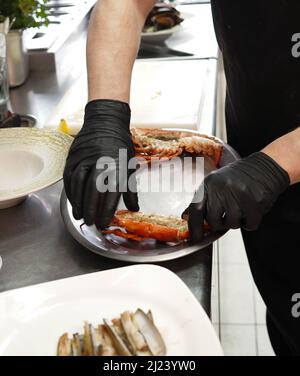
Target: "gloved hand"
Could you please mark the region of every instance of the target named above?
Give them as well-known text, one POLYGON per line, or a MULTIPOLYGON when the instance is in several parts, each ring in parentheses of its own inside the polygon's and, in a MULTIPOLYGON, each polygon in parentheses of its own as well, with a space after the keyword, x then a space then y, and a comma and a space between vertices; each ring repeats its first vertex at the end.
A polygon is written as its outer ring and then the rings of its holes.
POLYGON ((288 174, 271 158, 262 152, 257 152, 243 159, 234 162, 225 167, 212 172, 205 178, 188 210, 188 216, 190 235, 191 240, 195 242, 201 241, 203 237, 203 223, 205 219, 210 226, 213 232, 218 232, 230 229, 243 228, 250 231, 256 229, 259 225, 264 215, 270 210, 280 194, 288 188, 290 181, 288 174))
POLYGON ((137 193, 127 189, 129 177, 135 170, 128 170, 128 160, 135 155, 134 149, 129 128, 131 111, 128 104, 113 100, 95 100, 88 103, 85 109, 84 125, 71 146, 64 171, 64 183, 67 196, 73 208, 73 215, 75 219, 84 219, 87 226, 95 223, 101 228, 106 227, 110 222, 115 212, 122 191, 125 205, 131 211, 139 211, 137 193), (119 159, 119 149, 127 151, 127 155, 119 159), (108 183, 115 181, 115 189, 108 190, 108 183), (104 175, 109 175, 109 179, 104 180, 104 175))

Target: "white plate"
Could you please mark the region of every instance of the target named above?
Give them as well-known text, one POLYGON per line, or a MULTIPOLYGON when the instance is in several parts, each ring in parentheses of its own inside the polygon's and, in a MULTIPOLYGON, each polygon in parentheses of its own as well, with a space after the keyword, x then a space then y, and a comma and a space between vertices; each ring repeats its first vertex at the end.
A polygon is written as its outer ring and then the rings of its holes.
POLYGON ((48 130, 23 128, 0 129, 0 209, 7 208, 16 205, 26 198, 29 194, 45 188, 61 179, 68 151, 72 141, 71 137, 62 133, 48 130))
POLYGON ((83 322, 87 320, 94 324, 98 324, 102 318, 112 318, 119 315, 123 310, 134 310, 139 307, 145 310, 151 309, 153 313, 155 322, 165 340, 167 348, 167 355, 196 356, 219 356, 223 355, 222 349, 213 327, 201 306, 187 287, 175 274, 164 268, 150 265, 138 265, 80 276, 10 291, 0 294, 0 355, 28 355, 47 356, 55 355, 57 342, 60 335, 67 331, 71 334, 82 330, 83 322))
POLYGON ((142 43, 158 44, 162 44, 164 42, 169 38, 175 33, 182 30, 182 28, 181 24, 180 24, 171 28, 163 30, 152 32, 143 32, 141 36, 142 43))
POLYGON ((175 33, 180 31, 183 30, 183 25, 186 20, 194 16, 192 15, 194 14, 186 13, 181 13, 181 17, 184 21, 180 24, 168 29, 161 30, 153 32, 143 32, 141 36, 142 40, 141 38, 142 43, 157 44, 161 44, 163 43, 175 33))

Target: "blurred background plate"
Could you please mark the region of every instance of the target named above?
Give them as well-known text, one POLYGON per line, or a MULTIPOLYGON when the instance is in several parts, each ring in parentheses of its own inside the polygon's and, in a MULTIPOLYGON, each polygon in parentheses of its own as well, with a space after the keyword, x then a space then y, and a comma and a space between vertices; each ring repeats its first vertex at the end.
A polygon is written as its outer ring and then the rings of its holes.
POLYGON ((190 13, 181 13, 181 17, 184 21, 180 24, 175 26, 168 29, 161 30, 152 32, 143 32, 141 35, 141 43, 151 44, 156 45, 162 45, 169 38, 175 33, 180 32, 183 28, 182 26, 186 20, 192 18, 194 14, 190 13))
POLYGON ((162 44, 175 33, 180 31, 182 30, 182 26, 181 25, 177 25, 173 27, 168 29, 152 32, 143 32, 141 36, 141 43, 154 44, 158 45, 162 44))
POLYGON ((47 130, 27 128, 11 128, 7 129, 0 129, 0 209, 11 207, 20 203, 30 194, 53 184, 60 180, 62 176, 66 158, 69 148, 73 139, 69 136, 59 132, 47 130))
MULTIPOLYGON (((210 244, 219 238, 225 233, 218 233, 208 234, 200 244, 191 244, 188 242, 182 242, 177 244, 160 242, 150 239, 139 242, 122 238, 112 235, 103 236, 96 226, 86 226, 82 220, 76 221, 72 214, 72 208, 67 199, 64 190, 61 197, 61 211, 63 220, 68 230, 75 239, 86 248, 102 256, 119 260, 138 263, 161 262, 179 258, 205 248, 210 244)), ((182 213, 187 207, 192 200, 194 194, 193 190, 179 193, 175 191, 171 192, 146 192, 144 184, 149 173, 147 169, 141 168, 137 174, 139 202, 141 212, 150 214, 171 215, 180 217, 182 213)), ((220 165, 222 167, 238 158, 237 154, 232 148, 225 144, 223 154, 220 165)), ((198 187, 203 179, 203 174, 195 174, 195 165, 193 165, 187 173, 191 174, 199 180, 194 184, 198 187)), ((206 174, 213 169, 212 165, 209 161, 205 160, 205 172, 206 174)), ((161 186, 161 182, 158 177, 154 184, 159 190, 161 186)), ((119 209, 124 209, 124 203, 120 199, 119 209)), ((176 165, 173 172, 176 179, 176 165)))

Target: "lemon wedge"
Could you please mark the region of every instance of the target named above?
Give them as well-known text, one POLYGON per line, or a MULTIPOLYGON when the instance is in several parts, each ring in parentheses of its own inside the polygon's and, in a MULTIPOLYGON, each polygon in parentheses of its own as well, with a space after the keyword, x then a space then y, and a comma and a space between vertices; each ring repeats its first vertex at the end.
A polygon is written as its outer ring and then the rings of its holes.
POLYGON ((69 134, 69 127, 65 119, 61 119, 59 126, 59 131, 63 132, 61 133, 69 134))

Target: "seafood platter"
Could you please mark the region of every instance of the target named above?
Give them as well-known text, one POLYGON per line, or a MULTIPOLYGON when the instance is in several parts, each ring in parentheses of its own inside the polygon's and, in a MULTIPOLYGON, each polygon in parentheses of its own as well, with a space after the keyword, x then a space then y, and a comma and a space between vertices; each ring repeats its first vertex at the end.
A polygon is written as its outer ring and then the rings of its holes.
POLYGON ((193 189, 177 191, 171 189, 163 191, 164 181, 160 174, 162 167, 172 162, 173 174, 172 179, 177 181, 179 176, 194 182, 195 189, 202 183, 204 176, 215 169, 225 166, 238 158, 236 152, 226 144, 215 137, 204 135, 194 131, 166 129, 143 129, 133 128, 131 131, 137 160, 142 159, 137 172, 137 188, 140 208, 140 212, 131 212, 126 209, 122 199, 109 227, 102 231, 95 226, 86 226, 82 220, 75 220, 72 214, 72 209, 64 191, 61 197, 61 212, 66 227, 74 238, 87 249, 103 256, 114 259, 138 263, 159 262, 179 258, 205 248, 225 233, 211 233, 208 223, 204 225, 205 236, 201 243, 190 243, 187 218, 183 214, 193 198, 195 191, 193 189), (180 161, 187 156, 192 159, 200 155, 204 161, 204 173, 199 175, 199 165, 192 163, 186 165, 180 161), (152 190, 147 189, 150 179, 152 190))

